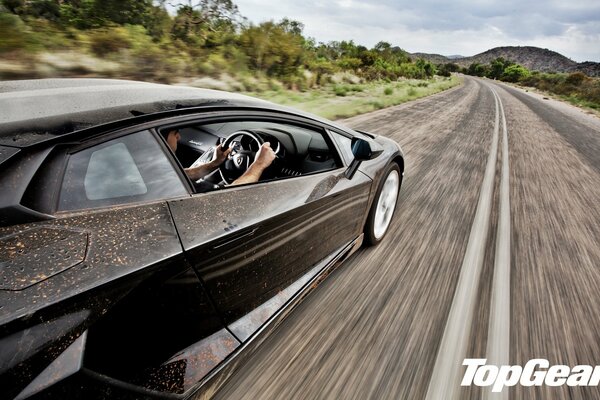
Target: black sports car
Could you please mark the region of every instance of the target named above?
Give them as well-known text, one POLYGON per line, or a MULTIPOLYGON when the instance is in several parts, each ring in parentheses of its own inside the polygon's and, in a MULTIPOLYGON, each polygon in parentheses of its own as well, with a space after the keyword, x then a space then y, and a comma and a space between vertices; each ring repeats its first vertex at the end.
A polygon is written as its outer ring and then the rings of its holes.
POLYGON ((364 242, 373 246, 384 237, 393 215, 405 167, 401 148, 389 139, 351 130, 320 118, 252 98, 216 91, 116 80, 51 80, 0 82, 0 392, 3 399, 48 398, 64 399, 117 398, 207 398, 296 303, 364 242), (277 157, 255 184, 229 185, 247 170, 264 142, 269 142, 277 157), (227 160, 199 181, 191 181, 184 169, 212 162, 217 145, 231 150, 227 160), (176 153, 165 138, 172 131, 179 132, 176 153))

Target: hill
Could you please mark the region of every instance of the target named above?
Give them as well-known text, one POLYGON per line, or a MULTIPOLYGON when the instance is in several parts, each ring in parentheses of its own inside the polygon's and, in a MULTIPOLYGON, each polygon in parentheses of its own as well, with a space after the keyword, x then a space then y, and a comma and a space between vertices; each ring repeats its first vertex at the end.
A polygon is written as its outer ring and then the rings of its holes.
POLYGON ((556 52, 546 49, 530 46, 509 46, 505 47, 497 47, 471 57, 455 58, 444 57, 436 54, 415 53, 410 55, 414 58, 423 58, 429 61, 437 64, 444 63, 455 63, 463 67, 467 67, 473 63, 487 64, 499 57, 509 60, 524 66, 529 69, 545 72, 573 72, 580 71, 589 76, 600 76, 600 63, 594 62, 590 62, 578 63, 556 52))
POLYGON ((432 63, 437 64, 442 64, 452 62, 452 60, 445 56, 439 54, 417 53, 413 53, 408 55, 414 60, 420 59, 421 58, 432 63))

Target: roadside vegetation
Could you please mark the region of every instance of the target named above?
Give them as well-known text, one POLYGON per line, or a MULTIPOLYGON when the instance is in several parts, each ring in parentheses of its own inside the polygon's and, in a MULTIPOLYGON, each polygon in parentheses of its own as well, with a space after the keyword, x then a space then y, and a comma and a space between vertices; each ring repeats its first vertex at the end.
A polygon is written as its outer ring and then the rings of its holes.
POLYGON ((7 68, 2 69, 2 78, 57 75, 91 75, 114 76, 169 82, 181 77, 207 76, 217 78, 223 73, 238 77, 240 81, 252 85, 253 78, 263 80, 274 79, 289 89, 303 90, 329 83, 334 74, 348 73, 365 82, 384 79, 395 80, 401 77, 413 79, 428 79, 436 74, 435 65, 422 60, 411 60, 405 51, 386 42, 380 42, 370 49, 349 41, 316 43, 314 39, 304 36, 302 23, 288 19, 263 22, 257 25, 248 22, 239 12, 232 0, 181 0, 167 10, 166 1, 137 0, 0 0, 0 53, 4 64, 29 62, 31 68, 11 71, 7 68))
POLYGON ((459 72, 470 75, 496 79, 517 84, 521 86, 535 88, 543 92, 549 93, 578 106, 591 108, 595 110, 600 110, 600 78, 587 77, 583 72, 563 73, 550 73, 535 71, 531 71, 524 67, 508 60, 498 58, 489 64, 472 63, 468 68, 461 68, 455 64, 447 64, 439 66, 440 70, 459 72))
POLYGON ((327 85, 314 90, 304 92, 287 90, 269 91, 248 94, 270 101, 304 110, 331 119, 348 117, 377 110, 427 96, 450 88, 459 84, 461 79, 456 76, 448 77, 436 77, 426 80, 402 79, 392 82, 379 81, 362 84, 339 84, 327 85))
POLYGON ((402 49, 381 41, 370 49, 350 41, 319 43, 303 34, 303 23, 288 19, 252 24, 240 14, 236 5, 230 0, 181 0, 174 2, 151 0, 0 0, 0 79, 16 79, 54 77, 108 77, 191 85, 243 92, 319 112, 327 99, 335 99, 340 110, 327 111, 326 115, 345 116, 363 110, 377 109, 442 90, 459 82, 456 78, 446 79, 450 74, 439 72, 432 63, 420 59, 414 60, 402 49), (344 103, 352 103, 353 112, 341 110, 344 103), (302 99, 298 104, 291 99, 302 99))

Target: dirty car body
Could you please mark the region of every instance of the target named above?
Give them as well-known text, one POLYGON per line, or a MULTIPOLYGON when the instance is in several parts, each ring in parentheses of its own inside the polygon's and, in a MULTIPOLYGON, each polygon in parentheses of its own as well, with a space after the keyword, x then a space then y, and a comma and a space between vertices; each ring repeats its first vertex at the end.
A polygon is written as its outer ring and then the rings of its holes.
MULTIPOLYGON (((198 398, 209 396, 267 334, 317 283, 360 246, 370 221, 376 221, 375 207, 393 213, 380 199, 387 174, 403 178, 404 156, 395 141, 348 129, 327 120, 248 97, 215 91, 118 80, 52 80, 0 82, 0 385, 3 399, 47 398, 198 398), (223 185, 220 169, 199 182, 191 182, 183 168, 210 161, 215 147, 226 140, 253 156, 260 141, 278 148, 278 158, 258 183, 237 186, 223 185), (165 132, 175 129, 182 134, 176 154, 166 145, 165 132)), ((369 242, 377 242, 383 235, 370 233, 369 242)))

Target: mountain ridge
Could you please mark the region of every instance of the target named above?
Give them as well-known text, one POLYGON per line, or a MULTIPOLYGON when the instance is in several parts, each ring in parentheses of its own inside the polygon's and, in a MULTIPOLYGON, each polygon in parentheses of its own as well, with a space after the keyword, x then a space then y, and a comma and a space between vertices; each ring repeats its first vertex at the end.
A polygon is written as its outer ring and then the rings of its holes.
POLYGON ((493 48, 473 56, 457 58, 450 58, 439 54, 415 53, 409 55, 415 59, 422 58, 436 64, 455 63, 462 67, 467 67, 473 63, 488 64, 497 58, 501 57, 521 65, 531 70, 546 72, 563 72, 567 73, 576 72, 582 72, 589 76, 600 77, 600 63, 589 61, 578 63, 557 52, 547 49, 531 46, 504 46, 493 48))

